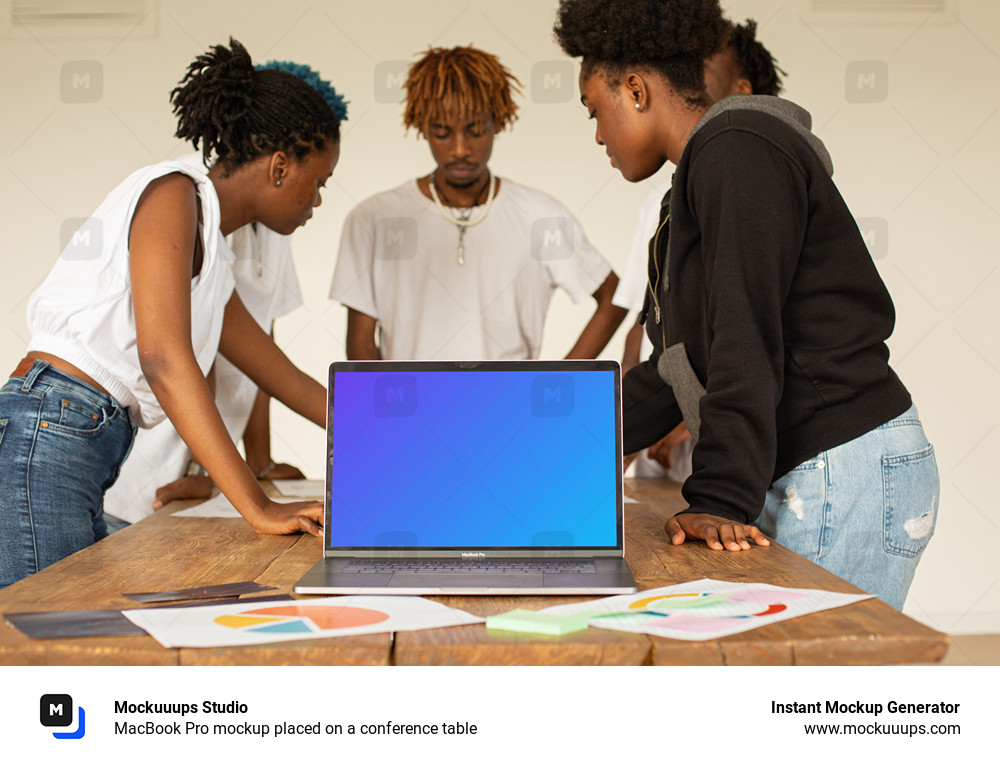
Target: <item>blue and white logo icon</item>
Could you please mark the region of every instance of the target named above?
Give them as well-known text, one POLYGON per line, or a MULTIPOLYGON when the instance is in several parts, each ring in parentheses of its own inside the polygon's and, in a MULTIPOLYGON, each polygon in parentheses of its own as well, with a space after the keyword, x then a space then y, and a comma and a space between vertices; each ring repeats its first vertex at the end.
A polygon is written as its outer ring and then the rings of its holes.
MULTIPOLYGON (((40 723, 46 727, 70 727, 73 722, 73 701, 71 696, 66 694, 47 694, 40 697, 40 723)), ((58 739, 81 739, 85 733, 85 710, 80 706, 77 710, 77 727, 75 731, 67 731, 53 732, 53 736, 58 739)))

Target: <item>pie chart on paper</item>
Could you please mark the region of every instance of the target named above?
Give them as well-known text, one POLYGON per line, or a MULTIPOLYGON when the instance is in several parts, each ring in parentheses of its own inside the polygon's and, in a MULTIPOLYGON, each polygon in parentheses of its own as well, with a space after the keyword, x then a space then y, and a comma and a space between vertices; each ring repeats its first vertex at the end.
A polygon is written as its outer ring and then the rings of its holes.
POLYGON ((376 624, 388 620, 390 616, 380 611, 354 607, 295 605, 284 605, 247 610, 214 618, 217 624, 233 629, 256 632, 279 633, 309 633, 317 629, 321 630, 351 628, 376 624))

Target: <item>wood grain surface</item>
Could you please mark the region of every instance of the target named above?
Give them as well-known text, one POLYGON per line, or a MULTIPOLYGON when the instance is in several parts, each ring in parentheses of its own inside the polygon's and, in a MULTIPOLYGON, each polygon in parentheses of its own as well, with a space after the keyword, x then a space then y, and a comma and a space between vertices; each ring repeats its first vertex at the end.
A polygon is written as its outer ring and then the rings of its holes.
MULTIPOLYGON (((793 619, 713 641, 690 642, 594 628, 559 638, 488 630, 482 624, 439 629, 210 649, 165 649, 150 637, 29 639, 8 624, 0 624, 0 664, 240 665, 321 664, 380 665, 736 665, 883 664, 939 661, 948 649, 947 636, 920 624, 880 601, 870 600, 793 619)), ((0 613, 80 609, 124 609, 138 606, 119 594, 126 592, 171 590, 221 583, 250 580, 279 589, 269 593, 290 593, 296 581, 322 556, 321 540, 303 535, 283 536, 256 535, 241 519, 176 518, 169 515, 186 504, 176 503, 142 521, 0 592, 0 613)), ((677 484, 651 479, 626 480, 626 494, 640 502, 626 504, 626 555, 641 590, 705 578, 860 593, 857 588, 778 544, 736 553, 711 551, 700 541, 673 547, 662 531, 666 519, 684 507, 677 484)), ((483 617, 517 608, 533 609, 587 599, 580 597, 449 596, 434 599, 483 617)))

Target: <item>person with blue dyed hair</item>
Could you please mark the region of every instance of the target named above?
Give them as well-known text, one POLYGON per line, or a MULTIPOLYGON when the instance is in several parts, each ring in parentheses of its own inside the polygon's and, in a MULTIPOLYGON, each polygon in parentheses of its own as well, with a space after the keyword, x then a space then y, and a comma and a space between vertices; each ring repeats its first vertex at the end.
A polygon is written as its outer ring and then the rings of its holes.
POLYGON ((340 117, 314 86, 282 69, 255 69, 247 50, 232 39, 196 58, 170 96, 178 121, 177 136, 201 148, 203 160, 215 159, 207 174, 180 161, 165 161, 135 171, 108 195, 84 226, 99 230, 101 237, 75 237, 28 301, 28 351, 0 392, 0 588, 11 584, 107 536, 103 500, 130 451, 137 427, 149 428, 168 418, 191 452, 256 532, 279 534, 302 532, 322 536, 322 503, 277 504, 267 497, 230 437, 206 377, 219 353, 268 393, 322 427, 327 416, 325 387, 296 368, 255 320, 234 288, 232 254, 224 238, 253 222, 286 236, 305 224, 321 201, 321 191, 340 158, 340 117))

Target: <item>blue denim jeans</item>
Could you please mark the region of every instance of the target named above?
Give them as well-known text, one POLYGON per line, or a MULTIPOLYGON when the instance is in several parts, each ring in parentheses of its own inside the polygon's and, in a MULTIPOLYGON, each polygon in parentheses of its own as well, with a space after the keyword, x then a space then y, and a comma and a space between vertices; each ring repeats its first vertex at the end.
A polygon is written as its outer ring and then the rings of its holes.
POLYGON ((108 532, 103 515, 103 494, 117 478, 120 465, 128 455, 136 430, 128 411, 109 396, 79 380, 50 367, 47 362, 35 361, 24 377, 11 377, 0 390, 0 587, 8 586, 107 536, 108 532))
POLYGON ((893 606, 901 610, 918 562, 935 528, 939 498, 939 476, 933 448, 928 442, 914 406, 909 411, 856 439, 817 455, 776 480, 767 493, 764 508, 756 523, 763 533, 893 606))

